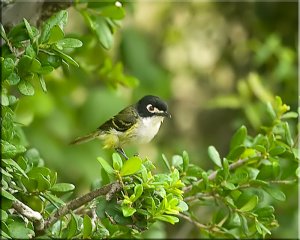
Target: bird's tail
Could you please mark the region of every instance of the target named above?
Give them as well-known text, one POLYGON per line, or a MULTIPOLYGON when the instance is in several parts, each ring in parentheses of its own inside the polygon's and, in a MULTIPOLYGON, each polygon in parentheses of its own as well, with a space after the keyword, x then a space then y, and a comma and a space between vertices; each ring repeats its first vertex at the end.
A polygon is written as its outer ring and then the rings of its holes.
POLYGON ((87 135, 80 137, 76 138, 75 140, 70 143, 71 144, 79 144, 87 142, 92 140, 96 138, 99 134, 99 133, 100 132, 96 131, 94 132, 93 132, 87 135))

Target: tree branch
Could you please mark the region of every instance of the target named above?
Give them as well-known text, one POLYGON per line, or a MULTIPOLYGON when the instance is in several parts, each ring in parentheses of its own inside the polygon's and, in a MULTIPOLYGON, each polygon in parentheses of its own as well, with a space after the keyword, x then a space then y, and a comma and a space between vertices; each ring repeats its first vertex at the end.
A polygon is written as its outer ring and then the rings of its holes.
POLYGON ((114 194, 122 189, 120 182, 116 181, 118 182, 111 183, 104 186, 95 190, 75 199, 74 199, 65 205, 60 208, 47 219, 46 219, 45 223, 44 230, 51 226, 54 223, 60 218, 68 213, 73 210, 78 208, 83 205, 89 202, 97 197, 103 195, 101 196, 106 195, 106 199, 109 200, 112 198, 113 194, 114 194))
POLYGON ((201 229, 206 229, 207 231, 208 227, 209 226, 207 226, 196 221, 195 221, 188 216, 184 214, 180 213, 176 215, 178 215, 178 216, 192 223, 196 226, 201 229))
POLYGON ((44 220, 42 215, 38 212, 33 210, 22 202, 17 199, 13 201, 12 205, 13 207, 17 212, 31 221, 32 221, 36 229, 36 230, 40 231, 40 230, 44 229, 44 220))
MULTIPOLYGON (((237 161, 229 165, 229 170, 232 170, 237 168, 242 165, 248 161, 249 161, 249 158, 245 158, 247 159, 240 159, 237 161)), ((190 185, 183 188, 183 191, 186 192, 190 191, 192 189, 193 185, 196 185, 202 182, 203 180, 204 179, 199 179, 199 180, 190 185)), ((214 180, 216 178, 218 171, 217 169, 216 171, 212 172, 208 177, 209 180, 214 180)))

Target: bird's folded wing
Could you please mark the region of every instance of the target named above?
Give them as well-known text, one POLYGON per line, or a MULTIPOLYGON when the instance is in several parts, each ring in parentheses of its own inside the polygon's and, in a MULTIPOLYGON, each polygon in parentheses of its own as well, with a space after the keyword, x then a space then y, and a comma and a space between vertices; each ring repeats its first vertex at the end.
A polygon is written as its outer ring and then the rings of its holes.
POLYGON ((98 129, 106 132, 107 131, 114 129, 121 132, 124 132, 131 128, 134 124, 136 124, 138 117, 138 115, 133 106, 126 108, 100 126, 98 129))

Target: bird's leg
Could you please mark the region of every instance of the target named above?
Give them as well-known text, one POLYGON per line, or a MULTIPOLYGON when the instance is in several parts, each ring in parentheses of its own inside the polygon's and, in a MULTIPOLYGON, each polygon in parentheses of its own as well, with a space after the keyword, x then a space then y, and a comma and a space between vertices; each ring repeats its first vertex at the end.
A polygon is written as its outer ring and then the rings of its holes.
POLYGON ((120 154, 127 160, 129 159, 126 154, 122 148, 115 148, 115 151, 120 154))

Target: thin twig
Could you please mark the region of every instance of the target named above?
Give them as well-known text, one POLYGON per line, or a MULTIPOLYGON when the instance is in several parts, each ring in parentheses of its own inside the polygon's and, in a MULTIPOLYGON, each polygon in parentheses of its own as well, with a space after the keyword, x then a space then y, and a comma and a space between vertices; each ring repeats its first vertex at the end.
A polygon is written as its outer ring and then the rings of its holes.
POLYGON ((212 226, 208 226, 198 222, 199 221, 194 220, 188 216, 184 214, 180 213, 177 215, 182 218, 187 220, 188 221, 193 224, 200 229, 202 229, 209 232, 213 232, 223 234, 225 233, 221 230, 218 229, 220 228, 216 225, 212 226))
POLYGON ((35 227, 35 229, 39 231, 40 230, 44 229, 44 221, 43 217, 39 212, 35 211, 25 204, 17 199, 15 199, 12 204, 13 208, 20 214, 25 217, 29 220, 32 221, 35 227))
MULTIPOLYGON (((249 161, 249 158, 245 158, 247 159, 240 159, 237 161, 229 165, 229 170, 232 170, 237 168, 242 165, 248 161, 249 161)), ((191 185, 187 186, 184 188, 183 189, 184 192, 187 192, 191 190, 193 186, 193 185, 197 185, 203 181, 203 179, 199 179, 199 180, 195 182, 191 185)), ((209 181, 210 180, 214 180, 216 178, 218 171, 218 170, 214 171, 208 176, 209 181)))
POLYGON ((207 226, 196 221, 195 221, 188 216, 184 214, 180 213, 178 213, 178 216, 192 223, 199 228, 203 229, 208 230, 208 226, 207 226))
POLYGON ((86 194, 71 201, 65 205, 60 208, 47 219, 46 219, 44 228, 46 229, 54 223, 63 216, 70 212, 71 211, 78 208, 83 205, 89 202, 97 197, 103 195, 101 196, 106 195, 106 200, 110 200, 113 194, 114 194, 122 189, 120 182, 115 182, 106 185, 100 188, 86 194))

